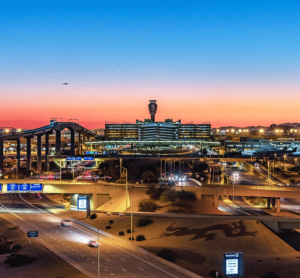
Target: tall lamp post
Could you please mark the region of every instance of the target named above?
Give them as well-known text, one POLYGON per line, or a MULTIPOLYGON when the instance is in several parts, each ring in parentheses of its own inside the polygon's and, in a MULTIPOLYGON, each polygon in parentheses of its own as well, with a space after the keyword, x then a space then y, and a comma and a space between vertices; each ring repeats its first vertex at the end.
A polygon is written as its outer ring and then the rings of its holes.
MULTIPOLYGON (((131 192, 131 240, 133 240, 133 190, 129 191, 131 192)), ((128 207, 127 203, 128 187, 128 182, 127 184, 128 176, 128 169, 124 167, 121 168, 124 169, 125 169, 126 177, 126 209, 125 209, 126 211, 128 207)))
POLYGON ((128 188, 127 179, 128 181, 128 172, 127 168, 120 166, 122 170, 123 168, 125 170, 126 178, 126 209, 125 209, 126 211, 128 207, 127 203, 129 202, 127 202, 128 188))
POLYGON ((239 175, 236 171, 233 175, 233 216, 235 212, 234 196, 234 188, 235 182, 238 178, 238 174, 239 175))

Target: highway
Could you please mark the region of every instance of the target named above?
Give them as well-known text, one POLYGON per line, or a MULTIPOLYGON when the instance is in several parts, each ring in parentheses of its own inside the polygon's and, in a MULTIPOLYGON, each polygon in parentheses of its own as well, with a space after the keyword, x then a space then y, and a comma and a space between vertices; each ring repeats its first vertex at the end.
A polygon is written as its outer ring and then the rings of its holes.
POLYGON ((270 215, 270 214, 266 212, 253 207, 244 201, 242 197, 238 196, 234 196, 234 202, 232 196, 228 197, 230 198, 225 197, 221 197, 219 198, 219 202, 218 209, 225 212, 232 214, 233 214, 233 203, 234 205, 234 215, 248 216, 253 215, 270 215))
MULTIPOLYGON (((62 218, 55 214, 50 212, 61 207, 56 204, 48 200, 41 194, 19 194, 10 194, 0 195, 0 210, 1 216, 14 224, 19 226, 24 231, 39 231, 39 241, 55 253, 80 270, 88 277, 97 277, 98 268, 97 265, 97 248, 88 247, 89 240, 97 240, 97 233, 89 229, 74 223, 71 227, 64 227, 60 226, 62 218)), ((155 259, 150 257, 130 246, 130 244, 124 244, 109 237, 100 234, 100 271, 101 277, 188 277, 155 259)))

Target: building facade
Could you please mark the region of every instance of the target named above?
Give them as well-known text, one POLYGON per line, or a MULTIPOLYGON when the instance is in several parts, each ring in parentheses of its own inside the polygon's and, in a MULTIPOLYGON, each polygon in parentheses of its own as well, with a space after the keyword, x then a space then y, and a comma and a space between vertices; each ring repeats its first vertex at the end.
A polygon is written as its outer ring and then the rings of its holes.
POLYGON ((154 122, 150 120, 146 120, 143 122, 137 120, 135 124, 105 124, 105 140, 122 141, 138 140, 139 141, 167 141, 182 140, 186 141, 191 140, 207 140, 211 139, 211 127, 210 123, 196 124, 182 124, 180 120, 173 122, 172 119, 166 119, 165 122, 154 122))

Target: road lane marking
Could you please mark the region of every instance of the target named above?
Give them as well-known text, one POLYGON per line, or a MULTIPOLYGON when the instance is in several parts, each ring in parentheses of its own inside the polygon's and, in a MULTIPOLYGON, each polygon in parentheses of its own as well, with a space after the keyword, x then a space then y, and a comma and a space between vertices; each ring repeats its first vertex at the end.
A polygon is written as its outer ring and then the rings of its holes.
POLYGON ((123 271, 127 272, 128 271, 122 268, 123 271))
POLYGON ((139 267, 137 268, 140 269, 142 272, 143 270, 143 269, 139 267))
POLYGON ((127 261, 123 258, 120 258, 124 261, 127 261))
MULTIPOLYGON (((114 247, 140 260, 147 264, 152 266, 157 269, 158 269, 167 274, 173 277, 179 278, 176 276, 169 272, 149 262, 125 250, 120 247, 118 247, 115 245, 111 243, 106 240, 102 239, 104 241, 114 247)), ((82 229, 76 226, 73 226, 76 228, 85 232, 86 233, 91 235, 93 236, 95 235, 82 229)), ((113 240, 121 244, 123 243, 118 242, 119 241, 113 240)), ((90 229, 85 227, 85 228, 90 230, 90 229)), ((76 224, 79 225, 81 224, 76 224)), ((95 233, 97 233, 96 231, 95 233)), ((103 236, 104 238, 104 235, 103 236)))

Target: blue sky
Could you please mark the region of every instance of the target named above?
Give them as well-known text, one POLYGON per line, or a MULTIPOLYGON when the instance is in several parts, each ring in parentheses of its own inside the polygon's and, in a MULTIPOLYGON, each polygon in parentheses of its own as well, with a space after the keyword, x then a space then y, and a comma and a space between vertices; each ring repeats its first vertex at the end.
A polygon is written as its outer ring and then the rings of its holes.
MULTIPOLYGON (((147 107, 145 101, 155 97, 164 109, 170 111, 181 102, 182 94, 200 103, 204 98, 210 107, 226 93, 225 106, 227 100, 238 106, 246 102, 249 86, 255 96, 263 94, 269 97, 262 101, 273 101, 274 107, 269 110, 270 115, 276 116, 282 94, 288 94, 291 102, 283 103, 286 109, 300 99, 297 95, 299 91, 300 37, 300 1, 196 1, 42 1, 3 1, 0 10, 0 35, 1 39, 0 54, 0 93, 9 96, 4 125, 11 117, 8 107, 13 104, 21 106, 28 101, 28 112, 45 100, 47 108, 38 120, 45 121, 59 110, 53 108, 56 102, 48 97, 64 90, 73 92, 61 99, 64 103, 71 95, 78 98, 78 103, 73 102, 63 107, 70 115, 88 120, 88 115, 75 112, 82 102, 82 91, 100 103, 103 98, 107 106, 120 107, 135 100, 137 106, 144 105, 143 110, 138 108, 135 117, 130 114, 128 119, 120 114, 117 118, 121 120, 129 120, 147 116, 147 107), (69 89, 61 88, 61 82, 70 82, 69 89), (236 100, 237 94, 242 100, 236 100)), ((184 118, 188 116, 199 122, 204 115, 184 113, 190 109, 187 101, 181 115, 171 114, 172 117, 184 118)), ((218 126, 218 117, 207 110, 205 120, 211 117, 218 126)), ((99 121, 107 120, 114 115, 98 113, 99 121)), ((235 117, 227 117, 228 124, 234 124, 235 117)), ((29 112, 27 121, 37 121, 29 112)), ((19 116, 22 121, 22 116, 14 113, 15 122, 19 116)), ((292 114, 287 116, 286 120, 292 120, 292 114)), ((123 115, 129 114, 125 108, 123 115)))

